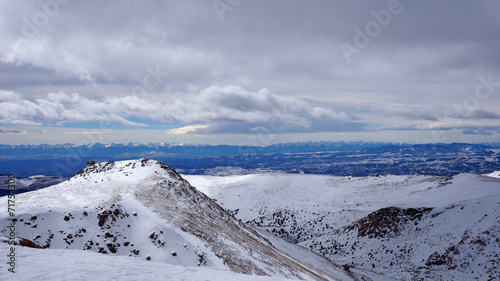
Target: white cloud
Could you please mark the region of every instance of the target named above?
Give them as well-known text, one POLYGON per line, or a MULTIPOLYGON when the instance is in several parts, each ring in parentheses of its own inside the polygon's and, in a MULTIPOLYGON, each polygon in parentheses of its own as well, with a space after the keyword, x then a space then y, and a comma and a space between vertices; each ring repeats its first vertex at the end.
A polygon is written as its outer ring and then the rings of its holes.
POLYGON ((336 112, 328 108, 314 107, 312 111, 312 116, 317 119, 320 120, 349 120, 350 118, 344 112, 340 111, 341 112, 336 112))
MULTIPOLYGON (((0 112, 1 122, 5 124, 13 124, 20 122, 24 124, 38 124, 42 122, 69 122, 102 121, 118 122, 128 126, 145 126, 147 125, 128 120, 132 117, 141 118, 164 122, 210 124, 233 123, 245 123, 252 124, 269 122, 273 117, 299 124, 296 120, 303 120, 309 122, 316 120, 344 121, 350 118, 342 111, 335 111, 329 108, 313 107, 302 99, 277 95, 266 89, 251 92, 237 86, 212 86, 195 95, 187 95, 184 100, 176 99, 170 102, 151 101, 134 96, 113 97, 104 97, 100 100, 87 98, 75 93, 70 95, 65 93, 50 93, 45 97, 32 100, 23 99, 20 94, 7 91, 0 91, 0 102, 4 110, 0 112)), ((171 133, 184 133, 207 128, 202 126, 189 126, 171 131, 171 133)))
POLYGON ((188 125, 190 126, 186 126, 179 128, 167 130, 167 134, 176 135, 181 135, 190 133, 195 132, 200 129, 203 129, 209 127, 206 125, 188 125))
POLYGON ((63 93, 50 93, 44 98, 35 99, 34 101, 23 99, 20 94, 4 91, 0 91, 0 105, 4 109, 0 111, 0 116, 2 124, 27 125, 31 125, 40 124, 40 122, 74 122, 97 121, 103 121, 101 120, 116 122, 131 126, 143 126, 145 125, 130 121, 123 117, 124 112, 116 111, 105 101, 98 101, 85 98, 75 93, 71 95, 63 93))
POLYGON ((207 127, 191 127, 185 134, 206 133, 257 133, 272 128, 272 118, 283 121, 280 132, 356 132, 377 128, 423 128, 436 122, 450 121, 451 126, 458 126, 458 120, 469 120, 476 126, 500 119, 500 99, 498 83, 500 79, 499 27, 498 4, 493 1, 475 3, 451 1, 438 5, 423 1, 404 3, 404 12, 382 30, 380 36, 370 37, 369 45, 353 56, 351 65, 347 63, 338 44, 342 42, 353 43, 355 27, 364 28, 366 23, 373 19, 369 12, 382 10, 387 2, 323 1, 317 6, 304 1, 250 1, 225 14, 225 20, 221 21, 211 2, 169 1, 52 1, 0 1, 0 89, 9 90, 0 94, 4 110, 0 114, 0 125, 11 127, 39 125, 43 122, 111 121, 137 127, 144 126, 139 119, 176 123, 182 125, 201 124, 207 127), (455 108, 454 104, 476 105, 470 98, 482 84, 480 103, 476 108, 455 108), (55 11, 47 12, 41 5, 48 3, 61 3, 55 11), (489 77, 487 85, 478 80, 478 76, 489 77), (35 24, 34 20, 43 20, 46 15, 46 22, 35 24))

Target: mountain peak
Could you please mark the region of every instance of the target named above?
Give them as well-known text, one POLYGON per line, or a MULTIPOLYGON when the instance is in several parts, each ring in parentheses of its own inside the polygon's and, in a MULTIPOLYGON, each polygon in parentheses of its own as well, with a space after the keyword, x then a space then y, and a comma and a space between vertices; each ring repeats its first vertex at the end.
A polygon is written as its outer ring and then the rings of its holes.
MULTIPOLYGON (((276 276, 302 279, 335 280, 330 274, 302 262, 272 245, 268 239, 235 218, 207 196, 193 187, 174 170, 161 162, 144 158, 135 160, 103 162, 89 161, 85 167, 69 180, 42 190, 20 194, 16 198, 22 208, 18 209, 17 216, 22 223, 17 228, 19 237, 34 241, 38 246, 50 248, 82 249, 112 255, 130 255, 154 261, 187 266, 205 266, 231 270, 239 273, 276 276)), ((6 222, 7 217, 0 216, 0 222, 6 222)), ((333 270, 342 275, 341 270, 333 270)))
POLYGON ((85 167, 75 174, 74 179, 82 178, 85 179, 101 178, 108 179, 120 177, 125 181, 137 181, 152 177, 158 180, 164 178, 175 181, 183 181, 182 177, 173 169, 162 162, 145 158, 140 159, 119 161, 109 161, 105 162, 93 161, 88 161, 85 167))

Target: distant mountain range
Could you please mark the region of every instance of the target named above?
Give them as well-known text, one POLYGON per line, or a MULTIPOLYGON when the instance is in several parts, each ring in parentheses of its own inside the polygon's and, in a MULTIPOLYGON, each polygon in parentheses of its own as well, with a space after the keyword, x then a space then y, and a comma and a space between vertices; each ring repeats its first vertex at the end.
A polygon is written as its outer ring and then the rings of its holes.
POLYGON ((212 145, 192 145, 157 143, 143 144, 137 143, 117 144, 113 143, 109 144, 96 143, 90 144, 62 144, 50 145, 46 144, 36 145, 0 145, 0 158, 31 159, 35 158, 75 156, 87 157, 130 157, 146 155, 157 157, 170 157, 183 158, 192 157, 196 158, 250 154, 283 153, 319 152, 328 151, 349 151, 367 148, 374 148, 389 145, 385 143, 358 142, 303 142, 299 143, 289 143, 264 146, 212 145))
POLYGON ((276 172, 364 176, 382 174, 418 174, 450 176, 463 172, 481 173, 496 170, 500 165, 500 143, 480 144, 465 144, 461 143, 443 144, 409 144, 358 142, 303 142, 271 145, 266 147, 254 146, 212 145, 190 145, 158 143, 154 144, 103 144, 99 143, 76 145, 72 144, 50 145, 0 145, 0 174, 15 173, 19 178, 42 174, 46 175, 68 177, 72 176, 88 161, 114 161, 145 157, 159 159, 184 174, 217 174, 221 175, 263 172, 276 172))

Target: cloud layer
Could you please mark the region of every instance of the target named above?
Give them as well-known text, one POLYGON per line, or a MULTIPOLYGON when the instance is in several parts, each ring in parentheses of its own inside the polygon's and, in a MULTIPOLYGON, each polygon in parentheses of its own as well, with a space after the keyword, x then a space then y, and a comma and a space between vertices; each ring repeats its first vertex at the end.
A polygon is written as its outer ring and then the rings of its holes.
MULTIPOLYGON (((341 122, 351 119, 346 113, 329 108, 312 106, 305 101, 297 98, 281 96, 271 93, 267 88, 252 92, 236 86, 228 86, 224 87, 214 86, 203 90, 197 95, 186 96, 183 100, 177 99, 166 102, 155 102, 135 96, 116 97, 118 96, 105 97, 99 100, 86 98, 78 94, 52 93, 43 98, 39 98, 32 100, 25 99, 19 94, 7 91, 0 91, 0 106, 5 109, 0 112, 0 121, 5 125, 38 125, 43 122, 63 123, 68 122, 103 121, 118 122, 128 126, 147 126, 147 124, 131 121, 132 117, 164 122, 184 124, 190 123, 207 124, 224 124, 239 124, 235 127, 247 128, 246 133, 252 133, 252 128, 279 118, 280 122, 287 122, 282 131, 296 129, 300 126, 307 130, 313 123, 330 122, 341 122)), ((189 128, 206 129, 207 125, 189 128)), ((232 132, 232 129, 228 128, 221 131, 232 132)), ((221 132, 220 128, 211 132, 221 132)))
POLYGON ((398 138, 402 131, 458 130, 463 137, 478 137, 473 141, 493 139, 498 136, 500 113, 500 5, 498 1, 410 1, 406 0, 348 1, 319 0, 315 1, 282 0, 225 1, 231 8, 223 11, 215 9, 212 1, 107 1, 42 0, 38 1, 0 1, 0 103, 0 129, 3 135, 19 135, 19 142, 34 141, 39 131, 78 123, 106 121, 122 124, 122 129, 170 129, 170 135, 212 137, 216 134, 261 134, 268 131, 291 135, 300 140, 314 140, 326 132, 338 133, 340 139, 354 136, 360 140, 372 140, 363 133, 387 132, 387 139, 398 138), (347 44, 356 48, 347 58, 342 47, 347 44), (398 6, 396 14, 390 5, 398 6))

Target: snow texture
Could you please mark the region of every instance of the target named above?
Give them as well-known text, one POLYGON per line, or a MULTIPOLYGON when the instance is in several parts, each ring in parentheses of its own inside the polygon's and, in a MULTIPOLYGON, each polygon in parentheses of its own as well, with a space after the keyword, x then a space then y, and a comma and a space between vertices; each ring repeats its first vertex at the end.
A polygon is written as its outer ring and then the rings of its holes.
POLYGON ((315 175, 268 174, 220 177, 190 175, 185 178, 241 220, 314 251, 343 266, 349 272, 361 273, 375 280, 477 280, 496 280, 500 274, 500 182, 497 171, 486 175, 460 174, 453 177, 442 177, 410 175, 406 176, 342 177, 315 175))
MULTIPOLYGON (((214 280, 257 281, 270 281, 291 280, 283 278, 245 275, 227 271, 223 271, 209 268, 178 266, 164 263, 136 259, 124 256, 110 256, 79 250, 43 249, 34 249, 26 247, 17 247, 16 251, 19 265, 15 273, 8 272, 3 262, 0 266, 2 280, 22 281, 43 280, 73 280, 117 281, 156 280, 168 280, 177 281, 181 280, 204 281, 214 280)), ((4 253, 8 252, 8 245, 0 242, 0 251, 4 253)))
POLYGON ((499 170, 489 173, 484 174, 484 176, 495 178, 500 178, 500 170, 499 170))
MULTIPOLYGON (((208 268, 251 275, 310 280, 335 280, 335 276, 348 276, 342 280, 355 280, 357 275, 346 275, 343 269, 324 260, 323 271, 301 260, 301 256, 294 256, 273 245, 269 240, 228 213, 211 199, 193 187, 172 169, 160 162, 146 159, 128 161, 106 162, 90 162, 72 178, 62 183, 44 189, 16 195, 16 236, 26 242, 45 249, 60 249, 83 250, 114 256, 130 256, 135 258, 133 262, 142 261, 167 264, 174 266, 182 266, 208 268)), ((0 210, 0 223, 4 226, 11 222, 6 210, 0 210)), ((27 269, 27 264, 20 259, 19 272, 27 269)), ((8 237, 8 230, 3 226, 0 235, 8 237)), ((50 251, 48 255, 59 255, 59 251, 50 251)))

